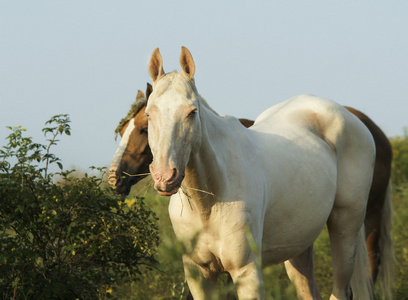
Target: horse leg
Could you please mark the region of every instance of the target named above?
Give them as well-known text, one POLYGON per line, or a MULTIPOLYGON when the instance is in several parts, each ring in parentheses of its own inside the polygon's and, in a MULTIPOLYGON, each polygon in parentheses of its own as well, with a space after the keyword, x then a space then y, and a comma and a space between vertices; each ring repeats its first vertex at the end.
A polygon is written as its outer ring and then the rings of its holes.
POLYGON ((231 289, 233 285, 233 281, 231 276, 228 272, 227 285, 228 292, 227 290, 226 300, 237 300, 236 296, 234 291, 231 291, 231 289))
MULTIPOLYGON (((230 289, 233 284, 233 281, 230 275, 228 273, 227 285, 227 289, 228 289, 226 297, 226 300, 237 300, 237 299, 234 292, 233 293, 230 289)), ((189 290, 186 300, 194 300, 194 299, 190 291, 189 290)))
POLYGON ((234 282, 237 287, 237 291, 238 299, 265 299, 265 293, 263 287, 262 271, 256 266, 255 259, 253 259, 244 266, 240 268, 230 271, 231 276, 234 282))
POLYGON ((217 277, 212 275, 204 269, 193 262, 189 256, 183 255, 183 261, 184 269, 187 282, 190 292, 188 296, 190 299, 199 300, 205 300, 214 298, 214 294, 216 290, 216 285, 217 277))
POLYGON ((322 299, 316 283, 314 271, 313 256, 313 244, 301 254, 285 262, 286 271, 292 283, 295 285, 298 297, 305 300, 308 299, 322 299))
POLYGON ((332 251, 333 269, 333 290, 330 299, 332 300, 336 299, 347 300, 353 299, 353 293, 356 299, 371 299, 372 295, 371 284, 368 273, 368 260, 367 251, 365 243, 365 236, 364 227, 362 224, 362 218, 355 215, 356 207, 345 208, 340 206, 339 208, 334 208, 327 223, 328 227, 332 251), (353 284, 353 291, 350 285, 353 284))
POLYGON ((346 217, 343 216, 348 213, 340 210, 333 211, 327 223, 331 246, 333 266, 333 290, 330 299, 339 299, 350 300, 352 299, 351 280, 355 263, 356 249, 357 242, 356 244, 357 235, 352 233, 358 230, 351 228, 346 217))

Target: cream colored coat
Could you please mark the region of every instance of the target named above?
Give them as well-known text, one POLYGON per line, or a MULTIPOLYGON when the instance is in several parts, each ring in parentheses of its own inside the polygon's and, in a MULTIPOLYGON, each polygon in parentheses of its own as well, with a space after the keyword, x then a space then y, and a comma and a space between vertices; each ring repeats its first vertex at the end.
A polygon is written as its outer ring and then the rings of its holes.
POLYGON ((351 295, 350 283, 354 272, 360 281, 353 282, 353 294, 361 299, 369 299, 369 285, 365 267, 366 252, 362 227, 367 199, 372 178, 375 149, 371 135, 364 125, 343 107, 331 101, 308 95, 297 96, 270 108, 260 115, 250 129, 246 129, 234 117, 221 117, 213 111, 198 93, 193 79, 195 68, 194 62, 188 50, 183 47, 180 59, 182 73, 164 74, 159 49, 152 53, 149 70, 155 84, 146 109, 149 120, 149 142, 154 158, 151 169, 156 188, 161 195, 172 195, 169 207, 170 218, 177 238, 185 244, 187 251, 183 258, 188 284, 195 299, 211 299, 217 275, 222 272, 228 272, 236 283, 239 299, 263 299, 261 261, 263 265, 284 262, 290 278, 296 286, 299 297, 304 299, 320 297, 314 277, 312 253, 313 243, 327 223, 332 247, 334 278, 332 299, 348 299, 351 295))

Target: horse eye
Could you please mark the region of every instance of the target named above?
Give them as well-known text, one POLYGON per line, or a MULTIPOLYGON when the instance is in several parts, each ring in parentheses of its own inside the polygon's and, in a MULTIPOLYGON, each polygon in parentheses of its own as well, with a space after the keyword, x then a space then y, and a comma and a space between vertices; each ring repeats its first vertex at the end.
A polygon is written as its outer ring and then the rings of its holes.
POLYGON ((147 136, 148 132, 148 128, 146 127, 147 128, 142 128, 140 131, 141 134, 146 134, 147 136))
POLYGON ((197 113, 197 109, 192 110, 188 115, 187 118, 192 119, 196 116, 197 113))

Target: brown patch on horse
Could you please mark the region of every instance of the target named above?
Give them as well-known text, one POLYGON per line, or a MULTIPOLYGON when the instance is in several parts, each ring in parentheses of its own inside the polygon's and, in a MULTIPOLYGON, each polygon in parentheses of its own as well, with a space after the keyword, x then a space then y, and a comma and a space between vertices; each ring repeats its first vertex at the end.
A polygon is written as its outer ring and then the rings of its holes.
POLYGON ((137 101, 142 98, 146 98, 145 97, 142 91, 140 90, 139 89, 136 97, 136 101, 137 101))
POLYGON ((254 121, 253 120, 245 119, 239 119, 239 120, 243 126, 245 126, 247 128, 251 127, 254 123, 254 121))
POLYGON ((152 154, 148 142, 147 118, 145 114, 146 105, 135 115, 136 116, 124 125, 121 131, 122 136, 130 122, 134 122, 134 128, 131 134, 125 151, 122 156, 119 166, 116 172, 117 181, 116 184, 116 192, 122 194, 127 194, 130 192, 131 186, 135 184, 143 178, 149 173, 149 165, 152 161, 152 154))
POLYGON ((135 127, 129 137, 128 143, 122 156, 118 167, 116 170, 116 187, 115 192, 119 194, 128 194, 132 186, 149 173, 149 169, 148 167, 152 160, 152 155, 148 143, 148 139, 147 137, 148 131, 147 127, 148 123, 145 113, 145 109, 147 104, 147 100, 152 91, 152 86, 147 82, 146 97, 139 89, 136 99, 126 117, 121 120, 115 131, 116 135, 119 134, 123 136, 130 122, 134 122, 135 127))
POLYGON ((119 134, 122 138, 126 130, 129 125, 130 122, 129 121, 124 124, 119 132, 119 134))
POLYGON ((153 88, 151 84, 147 83, 146 92, 146 99, 148 100, 150 96, 150 95, 153 91, 153 88))
MULTIPOLYGON (((122 118, 117 127, 115 130, 115 140, 119 132, 122 137, 123 135, 123 129, 125 125, 126 124, 132 119, 133 119, 138 112, 144 107, 146 106, 147 100, 148 97, 145 97, 142 91, 139 90, 137 95, 136 97, 136 101, 132 104, 130 109, 128 113, 125 118, 122 118)), ((149 90, 149 85, 151 84, 148 84, 147 90, 149 90)), ((149 94, 150 95, 151 91, 149 94)))

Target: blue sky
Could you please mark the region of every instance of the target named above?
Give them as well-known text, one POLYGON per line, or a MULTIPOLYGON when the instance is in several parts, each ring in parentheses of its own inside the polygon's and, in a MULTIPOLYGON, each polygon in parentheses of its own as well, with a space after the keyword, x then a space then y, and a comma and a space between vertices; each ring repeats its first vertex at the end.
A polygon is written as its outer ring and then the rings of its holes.
POLYGON ((299 94, 308 93, 327 98, 363 111, 375 121, 388 136, 402 135, 404 126, 408 126, 408 1, 162 1, 16 1, 2 0, 0 4, 0 97, 1 104, 0 129, 0 146, 4 145, 8 132, 6 126, 23 125, 37 142, 45 142, 41 129, 51 116, 62 113, 70 114, 72 133, 71 137, 63 137, 55 151, 67 168, 85 169, 90 166, 108 166, 119 143, 114 140, 114 130, 118 122, 127 112, 139 89, 144 91, 148 77, 148 61, 153 49, 159 47, 163 57, 165 71, 179 70, 178 59, 182 45, 191 51, 196 64, 196 82, 199 92, 218 113, 253 119, 268 107, 299 94))

